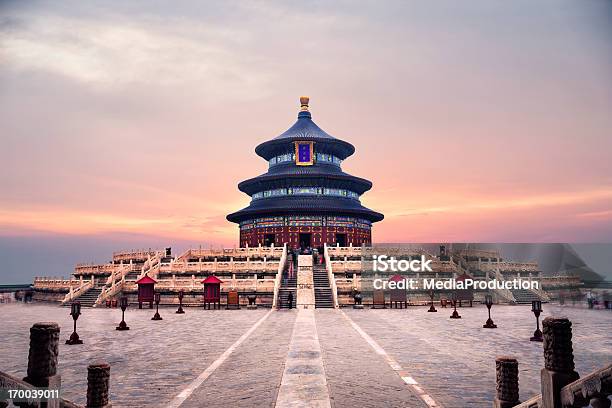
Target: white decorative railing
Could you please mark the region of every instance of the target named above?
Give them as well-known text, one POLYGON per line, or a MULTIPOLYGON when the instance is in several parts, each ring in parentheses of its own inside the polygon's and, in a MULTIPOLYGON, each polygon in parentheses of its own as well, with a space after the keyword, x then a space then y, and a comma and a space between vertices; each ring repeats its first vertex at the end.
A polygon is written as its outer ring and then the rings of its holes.
POLYGON ((282 276, 287 260, 287 247, 284 243, 283 250, 277 270, 277 274, 274 281, 274 285, 272 305, 273 309, 277 307, 277 302, 279 289, 281 284, 282 276))
POLYGON ((394 247, 390 246, 386 247, 377 246, 373 247, 369 247, 365 246, 357 247, 350 246, 346 247, 328 246, 329 255, 335 257, 341 256, 352 257, 364 257, 367 259, 372 259, 371 255, 379 254, 383 252, 388 255, 401 256, 399 255, 408 256, 417 256, 424 255, 429 258, 434 258, 433 254, 422 248, 394 247))
POLYGON ((111 263, 107 264, 78 264, 75 266, 74 273, 76 275, 92 275, 109 274, 120 268, 122 264, 114 264, 111 263))
POLYGON ((113 253, 113 261, 121 261, 138 260, 147 259, 158 254, 164 255, 165 251, 159 250, 153 250, 149 249, 147 250, 137 250, 119 251, 113 253))
POLYGON ((499 259, 501 258, 499 251, 493 250, 471 249, 461 249, 454 252, 456 254, 462 257, 474 257, 490 259, 492 258, 499 259))
POLYGON ((184 261, 190 258, 204 258, 227 257, 269 257, 280 258, 284 251, 284 247, 269 247, 259 246, 257 247, 234 248, 218 249, 213 249, 193 248, 187 250, 177 258, 177 261, 184 261))
MULTIPOLYGON (((221 285, 222 290, 237 289, 244 291, 248 290, 263 291, 273 291, 275 286, 276 278, 262 279, 241 279, 234 281, 232 280, 224 281, 221 285)), ((156 283, 155 288, 158 289, 173 290, 177 291, 180 289, 202 289, 201 283, 197 280, 187 279, 177 279, 173 280, 161 280, 156 283)), ((126 290, 136 289, 135 284, 126 284, 123 289, 126 290)))
MULTIPOLYGON (((125 283, 125 278, 127 274, 133 271, 138 270, 138 266, 130 263, 126 264, 120 264, 120 268, 114 271, 108 278, 106 283, 95 302, 93 307, 103 304, 108 299, 112 298, 123 290, 125 283)), ((158 252, 155 256, 161 256, 162 252, 158 252)), ((141 269, 144 269, 144 264, 141 269)))
MULTIPOLYGON (((479 269, 485 272, 489 271, 512 272, 540 272, 539 269, 538 264, 534 262, 490 262, 492 263, 484 262, 479 263, 479 269)), ((469 264, 474 266, 474 261, 469 264)))
MULTIPOLYGON (((497 288, 496 290, 495 288, 495 293, 506 301, 510 303, 513 303, 517 301, 515 300, 514 296, 510 290, 505 288, 497 288)), ((495 271, 495 279, 499 282, 504 281, 504 279, 502 275, 499 271, 495 271)))
MULTIPOLYGON (((357 271, 362 269, 362 261, 350 261, 346 260, 344 261, 341 260, 337 261, 331 261, 330 259, 329 263, 334 273, 342 272, 357 271)), ((329 252, 328 255, 329 257, 329 252)))
POLYGON ((137 278, 137 280, 141 279, 146 275, 152 278, 155 278, 160 270, 161 264, 162 253, 157 253, 151 258, 147 259, 143 265, 142 264, 141 272, 137 278))
POLYGON ((190 274, 194 272, 208 272, 212 273, 223 272, 241 272, 264 271, 277 271, 282 262, 276 261, 233 261, 213 262, 215 261, 200 262, 172 261, 174 262, 161 264, 159 268, 159 272, 179 274, 190 274))
POLYGON ((69 292, 64 298, 61 302, 63 304, 67 303, 80 296, 94 286, 94 280, 93 278, 82 284, 76 289, 70 288, 69 292))
POLYGON ((339 307, 337 289, 336 282, 332 268, 332 264, 330 260, 327 244, 324 242, 324 255, 325 265, 328 276, 330 282, 334 307, 337 308, 339 307))
POLYGON ((66 289, 70 290, 80 286, 83 283, 77 279, 65 279, 50 277, 36 277, 34 280, 34 285, 33 285, 35 289, 66 289))

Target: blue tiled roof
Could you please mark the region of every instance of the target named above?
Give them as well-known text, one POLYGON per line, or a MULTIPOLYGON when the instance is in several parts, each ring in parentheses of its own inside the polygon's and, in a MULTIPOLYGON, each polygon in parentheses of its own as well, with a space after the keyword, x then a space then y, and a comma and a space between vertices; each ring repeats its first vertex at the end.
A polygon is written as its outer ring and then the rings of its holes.
MULTIPOLYGON (((274 164, 266 173, 239 183, 239 189, 250 195, 268 190, 292 187, 316 187, 342 189, 361 195, 372 187, 372 183, 365 179, 353 176, 342 171, 339 165, 321 161, 309 166, 299 166, 291 161, 282 164, 274 164)), ((252 201, 248 207, 227 216, 228 221, 237 222, 260 215, 280 215, 299 214, 351 216, 357 216, 374 222, 382 220, 384 216, 361 205, 359 201, 353 198, 322 196, 276 196, 252 201)), ((298 121, 286 131, 275 138, 257 146, 256 153, 267 160, 277 156, 295 152, 294 141, 314 141, 314 148, 317 153, 329 154, 342 160, 354 153, 354 146, 328 134, 313 122, 309 111, 303 109, 298 115, 298 121)), ((307 100, 303 108, 308 109, 307 100)))
POLYGON ((284 149, 286 151, 291 142, 296 141, 313 141, 317 144, 320 151, 325 150, 330 153, 334 153, 343 159, 353 154, 355 150, 353 145, 330 135, 324 131, 312 120, 310 112, 300 112, 298 115, 298 120, 286 131, 273 139, 258 145, 255 150, 257 154, 267 160, 284 149))
POLYGON ((256 216, 273 214, 280 215, 297 213, 302 214, 320 214, 349 215, 358 216, 374 222, 382 220, 384 216, 361 205, 357 200, 345 198, 327 197, 274 197, 276 198, 262 199, 253 201, 249 206, 227 216, 228 221, 236 222, 256 216))

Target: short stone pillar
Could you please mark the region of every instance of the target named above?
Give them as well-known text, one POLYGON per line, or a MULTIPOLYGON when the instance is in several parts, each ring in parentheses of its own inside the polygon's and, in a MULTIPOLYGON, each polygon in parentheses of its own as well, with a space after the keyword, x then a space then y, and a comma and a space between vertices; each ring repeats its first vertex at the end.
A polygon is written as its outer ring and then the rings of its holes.
POLYGON ((509 408, 519 404, 518 368, 518 362, 516 359, 508 357, 496 357, 496 396, 493 403, 493 408, 509 408))
POLYGON ((58 324, 54 322, 40 322, 34 324, 30 330, 30 344, 28 362, 27 377, 24 378, 25 381, 37 387, 50 387, 50 378, 56 376, 57 368, 59 338, 60 328, 58 324))
POLYGON ((561 388, 570 383, 578 379, 579 375, 574 370, 574 360, 572 344, 572 337, 571 322, 566 318, 555 318, 549 317, 543 320, 543 342, 545 366, 541 371, 542 408, 561 408, 561 388))
POLYGON ((87 379, 88 383, 87 392, 87 403, 86 408, 110 408, 111 406, 109 399, 110 366, 110 364, 103 362, 96 362, 88 366, 88 372, 87 379))

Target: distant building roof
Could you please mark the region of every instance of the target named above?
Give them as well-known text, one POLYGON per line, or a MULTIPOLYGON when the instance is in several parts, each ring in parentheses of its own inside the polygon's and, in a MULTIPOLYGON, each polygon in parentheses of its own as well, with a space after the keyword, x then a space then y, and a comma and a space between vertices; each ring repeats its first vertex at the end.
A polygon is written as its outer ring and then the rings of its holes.
POLYGON ((220 279, 213 275, 208 276, 208 277, 201 281, 201 283, 206 284, 223 283, 220 279))
POLYGON ((136 284, 153 284, 157 283, 157 281, 145 274, 145 276, 136 281, 136 284))

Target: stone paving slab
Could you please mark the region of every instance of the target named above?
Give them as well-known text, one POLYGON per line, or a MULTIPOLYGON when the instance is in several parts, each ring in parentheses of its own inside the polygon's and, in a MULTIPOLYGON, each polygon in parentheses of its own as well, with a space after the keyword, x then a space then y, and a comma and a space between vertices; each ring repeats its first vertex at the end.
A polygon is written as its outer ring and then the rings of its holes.
POLYGON ((332 406, 336 408, 347 407, 425 407, 426 405, 414 394, 410 390, 401 378, 391 368, 382 357, 375 352, 351 326, 338 310, 332 310, 318 309, 316 316, 317 329, 322 350, 332 406))
POLYGON ((72 331, 72 319, 69 315, 70 309, 48 304, 26 304, 17 303, 0 305, 0 314, 2 321, 0 328, 0 339, 2 346, 0 354, 0 367, 8 373, 22 377, 26 375, 29 343, 29 328, 37 321, 57 321, 61 327, 60 338, 59 365, 63 384, 63 397, 80 404, 85 404, 87 368, 90 361, 101 359, 111 363, 111 399, 115 407, 144 407, 163 406, 183 387, 194 379, 269 310, 205 310, 197 308, 186 308, 185 315, 175 314, 175 308, 159 308, 163 321, 150 321, 155 310, 130 308, 126 312, 126 321, 131 330, 122 332, 114 330, 121 318, 121 309, 82 309, 82 315, 78 321, 78 333, 85 344, 70 346, 63 344, 72 331))
POLYGON ((230 356, 181 406, 181 408, 212 407, 269 407, 274 406, 283 371, 284 363, 288 353, 292 330, 297 313, 295 310, 274 312, 230 356))
MULTIPOLYGON (((519 359, 521 399, 526 399, 540 391, 539 371, 543 365, 542 344, 528 341, 535 328, 535 320, 529 306, 493 306, 492 316, 499 329, 482 329, 487 316, 485 307, 479 305, 472 308, 459 308, 463 319, 449 320, 451 310, 438 308, 439 313, 426 313, 427 307, 413 307, 403 310, 314 310, 314 320, 330 402, 335 407, 424 406, 382 356, 376 353, 351 325, 343 312, 408 372, 428 394, 445 407, 490 407, 495 391, 495 357, 506 353, 519 359)), ((57 321, 61 326, 59 370, 62 376, 64 397, 81 404, 85 402, 87 363, 100 358, 111 363, 111 397, 114 407, 163 407, 252 328, 270 310, 211 311, 187 307, 185 315, 176 315, 173 308, 161 308, 162 321, 151 321, 154 310, 129 308, 125 316, 131 331, 119 332, 114 329, 121 317, 120 309, 84 309, 77 328, 85 345, 71 346, 63 344, 73 330, 69 309, 47 304, 0 304, 0 369, 19 377, 26 375, 30 326, 37 321, 57 321)), ((201 398, 194 398, 193 406, 274 406, 287 358, 308 361, 318 356, 311 349, 289 350, 297 310, 272 312, 203 383, 201 398)), ((604 310, 591 310, 544 304, 543 318, 550 315, 567 316, 573 324, 576 370, 582 375, 612 362, 611 312, 604 310)), ((304 324, 305 329, 298 337, 312 335, 304 324)))
MULTIPOLYGON (((404 310, 344 310, 352 319, 402 365, 410 371, 417 382, 445 407, 490 407, 495 393, 495 357, 499 355, 515 356, 519 362, 519 379, 520 397, 524 400, 540 392, 539 372, 543 365, 542 344, 528 341, 535 329, 535 319, 528 306, 493 306, 492 317, 498 329, 487 329, 481 328, 487 318, 486 307, 479 306, 459 308, 462 319, 450 319, 451 309, 438 309, 438 313, 426 313, 427 308, 415 307, 404 310)), ((574 348, 576 368, 580 374, 584 375, 612 361, 612 339, 609 335, 609 329, 612 325, 612 314, 607 311, 591 311, 545 304, 542 319, 551 315, 568 317, 573 322, 574 348)))

